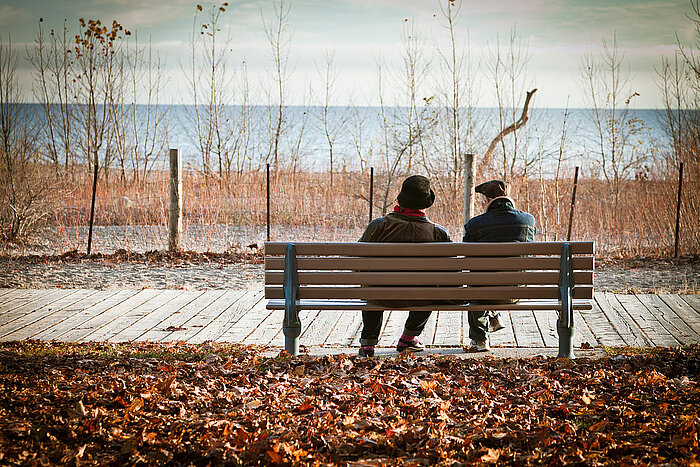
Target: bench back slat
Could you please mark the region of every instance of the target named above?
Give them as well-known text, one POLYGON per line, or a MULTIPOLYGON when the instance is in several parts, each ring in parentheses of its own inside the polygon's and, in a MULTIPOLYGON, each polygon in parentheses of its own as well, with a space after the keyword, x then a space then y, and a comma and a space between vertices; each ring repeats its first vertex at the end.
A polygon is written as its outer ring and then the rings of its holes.
MULTIPOLYGON (((460 300, 501 299, 505 297, 517 299, 557 299, 559 295, 559 288, 554 286, 528 287, 507 286, 485 287, 372 287, 368 288, 360 287, 340 287, 308 286, 299 288, 298 299, 355 299, 378 300, 460 300)), ((581 299, 591 299, 593 287, 587 286, 574 287, 574 298, 581 299)), ((280 299, 285 297, 282 287, 265 287, 265 297, 269 299, 280 299)))
MULTIPOLYGON (((562 242, 537 242, 521 243, 515 242, 497 243, 371 243, 350 242, 346 243, 296 243, 297 256, 360 256, 381 257, 402 256, 409 250, 412 256, 503 256, 526 255, 560 255, 562 242)), ((594 242, 569 242, 572 247, 572 255, 594 255, 594 242)), ((265 256, 284 256, 287 243, 283 242, 266 242, 265 247, 265 256)))
MULTIPOLYGON (((298 270, 345 270, 368 271, 426 271, 426 257, 317 257, 297 256, 298 270)), ((560 266, 560 259, 556 257, 483 257, 474 258, 464 257, 435 257, 430 260, 429 271, 451 271, 468 270, 472 271, 541 270, 558 270, 560 266)), ((577 270, 593 270, 593 257, 574 257, 572 266, 577 270)), ((265 261, 265 270, 284 270, 284 258, 268 257, 265 261)))
MULTIPOLYGON (((449 286, 466 285, 470 286, 485 285, 557 285, 559 280, 559 272, 550 271, 536 271, 522 272, 518 271, 496 272, 431 272, 427 274, 422 271, 394 272, 388 271, 380 272, 323 271, 319 272, 300 271, 299 276, 299 285, 356 285, 377 286, 404 285, 408 286, 427 285, 445 285, 449 286)), ((593 271, 575 271, 574 276, 575 283, 581 285, 593 285, 593 271)), ((265 276, 265 283, 269 285, 283 285, 283 272, 273 271, 266 271, 265 276)))

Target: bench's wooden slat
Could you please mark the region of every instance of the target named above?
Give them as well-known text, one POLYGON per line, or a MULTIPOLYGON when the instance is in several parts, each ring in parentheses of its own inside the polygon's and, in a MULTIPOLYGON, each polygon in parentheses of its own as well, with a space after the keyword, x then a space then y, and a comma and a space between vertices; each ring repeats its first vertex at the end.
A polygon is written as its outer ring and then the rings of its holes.
MULTIPOLYGON (((326 272, 298 272, 300 285, 368 285, 372 286, 389 285, 453 285, 554 285, 558 284, 559 272, 532 271, 528 272, 445 272, 351 272, 324 271, 326 272)), ((593 285, 593 271, 576 271, 574 275, 574 283, 580 285, 593 285)), ((272 285, 281 285, 283 281, 283 272, 266 271, 265 276, 265 284, 272 285)))
MULTIPOLYGON (((298 270, 349 270, 372 271, 425 271, 427 258, 423 257, 383 257, 379 258, 345 257, 297 257, 298 270)), ((461 270, 480 271, 537 270, 558 270, 560 266, 560 258, 552 257, 538 257, 470 258, 446 257, 444 258, 430 258, 429 271, 457 271, 461 270)), ((594 263, 593 257, 573 257, 573 266, 574 270, 592 270, 594 263)), ((284 270, 284 258, 275 258, 265 257, 265 270, 284 270)))
MULTIPOLYGON (((545 286, 539 287, 508 287, 504 286, 490 287, 359 287, 308 286, 299 288, 298 299, 354 299, 377 300, 464 300, 487 299, 556 299, 560 296, 558 287, 545 286)), ((578 299, 587 299, 592 298, 592 286, 574 287, 574 297, 578 299)), ((265 290, 265 298, 272 299, 280 299, 284 298, 283 288, 268 286, 265 290)))
MULTIPOLYGON (((411 243, 364 243, 356 242, 334 243, 304 243, 296 243, 297 255, 324 256, 328 255, 351 256, 403 256, 409 247, 413 256, 508 256, 525 254, 530 255, 560 255, 563 242, 536 242, 520 243, 516 242, 498 243, 425 243, 421 244, 411 243)), ((265 256, 284 256, 287 242, 265 242, 265 256)), ((594 242, 569 242, 572 247, 572 254, 594 255, 594 242)))
MULTIPOLYGON (((552 300, 523 300, 518 303, 505 305, 472 305, 468 304, 460 305, 440 305, 439 311, 451 311, 455 310, 464 311, 471 310, 475 311, 498 310, 560 310, 561 307, 558 301, 552 300)), ((351 310, 380 311, 385 309, 385 308, 367 304, 364 300, 315 300, 307 299, 299 302, 299 309, 304 310, 351 310)), ((580 310, 588 310, 592 309, 592 303, 588 300, 573 300, 573 308, 580 310)), ((267 305, 267 309, 284 309, 284 300, 273 299, 268 301, 267 305)), ((422 306, 406 308, 413 310, 435 310, 434 306, 422 306)))

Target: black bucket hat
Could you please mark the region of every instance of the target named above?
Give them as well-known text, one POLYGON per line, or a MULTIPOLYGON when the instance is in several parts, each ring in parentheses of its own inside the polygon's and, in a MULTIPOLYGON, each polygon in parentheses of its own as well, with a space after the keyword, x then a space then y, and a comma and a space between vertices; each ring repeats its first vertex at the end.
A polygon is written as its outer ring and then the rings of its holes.
POLYGON ((482 183, 475 187, 475 192, 480 193, 491 199, 503 196, 507 196, 507 184, 504 180, 495 179, 482 183))
POLYGON ((404 208, 421 210, 431 206, 434 202, 435 198, 435 194, 430 187, 430 181, 426 177, 419 175, 413 175, 404 180, 401 191, 397 197, 398 204, 404 208))

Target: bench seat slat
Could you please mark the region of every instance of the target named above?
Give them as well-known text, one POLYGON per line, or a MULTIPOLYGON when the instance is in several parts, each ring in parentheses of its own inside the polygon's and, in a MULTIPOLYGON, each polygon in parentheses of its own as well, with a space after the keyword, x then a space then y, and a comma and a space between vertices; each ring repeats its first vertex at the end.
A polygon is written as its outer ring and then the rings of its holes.
MULTIPOLYGON (((559 299, 559 288, 553 286, 529 287, 506 286, 484 287, 361 287, 308 286, 298 288, 298 299, 355 299, 378 300, 464 300, 487 299, 559 299)), ((265 298, 272 299, 284 299, 284 292, 282 287, 266 286, 265 291, 265 298)), ((574 288, 574 297, 580 299, 592 298, 592 286, 579 286, 574 288)))
MULTIPOLYGON (((435 272, 428 273, 415 271, 411 272, 353 272, 349 271, 341 272, 334 271, 312 272, 301 271, 298 275, 301 286, 308 285, 364 285, 375 286, 402 285, 406 286, 427 285, 532 285, 557 285, 559 280, 559 273, 540 271, 516 272, 435 272)), ((576 271, 574 275, 574 283, 580 285, 593 285, 593 271, 576 271)), ((267 271, 265 275, 265 284, 272 285, 283 285, 283 272, 267 271)))
MULTIPOLYGON (((557 300, 523 300, 518 303, 505 305, 473 305, 469 304, 459 305, 441 305, 438 309, 442 311, 459 310, 465 311, 470 310, 476 311, 497 310, 560 310, 561 307, 557 300)), ((384 310, 386 308, 370 305, 361 300, 313 300, 309 299, 299 301, 299 309, 304 310, 353 310, 376 311, 384 310)), ((588 310, 592 309, 592 303, 588 300, 573 300, 573 308, 579 310, 588 310)), ((284 300, 274 299, 268 301, 267 305, 267 309, 274 310, 284 309, 284 300)), ((437 307, 423 306, 418 307, 404 308, 401 310, 435 310, 437 307)))
MULTIPOLYGON (((458 255, 475 256, 504 256, 525 254, 532 255, 559 255, 561 251, 561 242, 500 243, 426 243, 422 244, 390 243, 368 243, 352 242, 344 243, 322 242, 314 243, 296 243, 297 255, 321 255, 374 256, 402 256, 410 247, 411 254, 417 256, 454 256, 458 255)), ((284 256, 287 242, 265 242, 265 256, 284 256)), ((569 242, 572 247, 572 254, 594 255, 594 242, 583 242, 569 242)))
MULTIPOLYGON (((297 256, 298 270, 349 270, 372 271, 426 271, 426 257, 384 257, 380 258, 344 257, 305 257, 297 256)), ((533 270, 558 270, 560 266, 560 258, 549 257, 462 258, 456 257, 430 258, 430 271, 453 271, 460 270, 483 271, 533 270)), ((576 270, 592 270, 594 265, 593 257, 574 257, 572 267, 576 270)), ((284 258, 273 258, 265 257, 265 270, 284 270, 284 258)))

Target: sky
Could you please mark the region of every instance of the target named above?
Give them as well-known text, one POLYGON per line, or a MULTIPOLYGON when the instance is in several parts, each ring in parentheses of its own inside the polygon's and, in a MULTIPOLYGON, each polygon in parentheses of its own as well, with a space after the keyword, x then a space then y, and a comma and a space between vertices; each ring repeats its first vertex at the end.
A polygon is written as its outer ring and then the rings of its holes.
MULTIPOLYGON (((662 107, 655 69, 659 68, 662 56, 673 57, 677 39, 689 46, 694 40, 693 10, 690 0, 463 0, 456 29, 459 44, 470 51, 475 87, 474 104, 484 106, 494 105, 495 99, 489 77, 487 53, 498 40, 504 46, 515 27, 520 49, 529 59, 518 80, 518 90, 538 88, 534 106, 555 108, 588 106, 581 80, 580 65, 586 50, 598 57, 604 40, 609 44, 616 39, 630 77, 629 90, 639 94, 630 104, 637 108, 662 107)), ((323 89, 320 71, 325 65, 324 54, 334 51, 333 70, 337 77, 333 89, 332 104, 378 105, 379 101, 377 61, 384 62, 384 84, 400 101, 399 80, 403 36, 411 25, 431 72, 421 80, 420 97, 429 97, 437 92, 433 84, 440 62, 437 49, 447 50, 449 37, 442 23, 438 0, 285 0, 291 9, 288 18, 289 85, 289 104, 318 103, 323 89)), ((137 33, 141 42, 151 41, 154 51, 166 59, 167 95, 174 103, 188 103, 190 94, 185 75, 197 3, 207 11, 212 3, 183 0, 23 0, 0 0, 0 37, 21 52, 18 72, 26 99, 32 100, 31 67, 24 57, 25 46, 31 47, 36 36, 39 17, 43 18, 45 27, 61 29, 65 18, 69 28, 76 30, 79 17, 99 19, 109 24, 114 19, 137 33)), ((274 19, 274 0, 231 0, 221 18, 222 29, 231 38, 228 56, 230 71, 246 61, 252 100, 262 104, 268 99, 265 89, 272 89, 270 47, 263 26, 263 18, 268 21, 274 19)), ((205 18, 199 12, 199 23, 205 18)))

